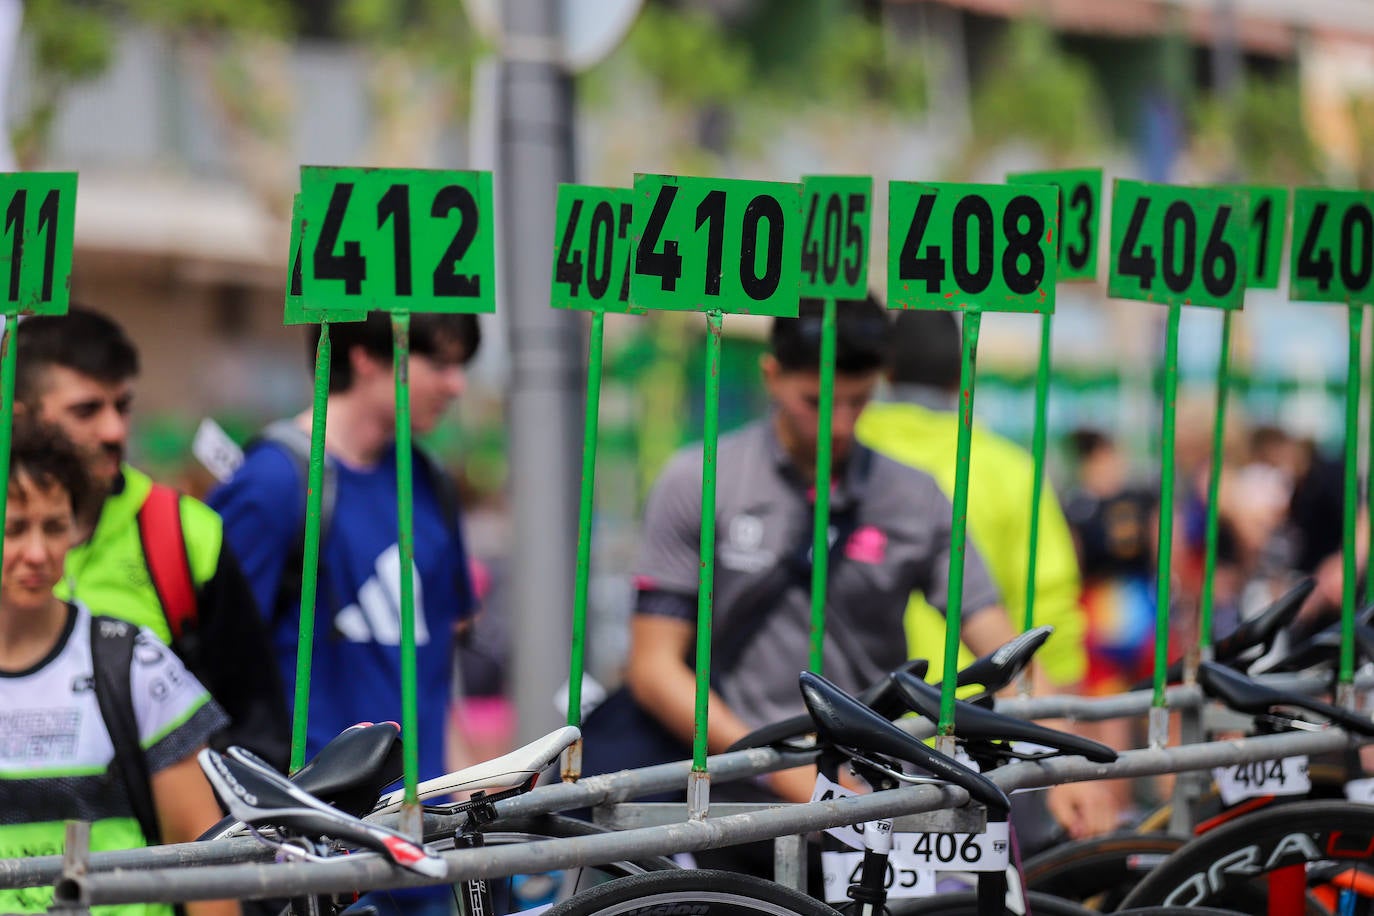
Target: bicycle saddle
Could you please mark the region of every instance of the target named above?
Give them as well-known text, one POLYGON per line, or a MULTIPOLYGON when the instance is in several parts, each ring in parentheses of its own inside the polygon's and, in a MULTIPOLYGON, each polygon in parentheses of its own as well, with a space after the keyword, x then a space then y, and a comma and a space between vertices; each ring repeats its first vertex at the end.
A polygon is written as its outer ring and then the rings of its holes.
MULTIPOLYGON (((1338 658, 1342 636, 1341 626, 1339 622, 1325 626, 1309 635, 1292 648, 1282 657, 1253 672, 1258 674, 1302 671, 1315 666, 1332 663, 1338 658)), ((1367 604, 1356 612, 1356 632, 1369 627, 1374 619, 1374 604, 1367 604)), ((1362 645, 1357 642, 1357 650, 1363 653, 1366 659, 1374 659, 1362 645)))
POLYGON ((980 685, 983 689, 983 695, 990 696, 1005 688, 1024 670, 1036 652, 1055 631, 1052 625, 1042 625, 1026 631, 988 654, 977 659, 958 672, 956 686, 980 685))
MULTIPOLYGON (((380 853, 394 863, 423 875, 439 878, 446 874, 446 866, 442 858, 394 831, 362 821, 327 805, 299 788, 249 752, 235 746, 227 756, 208 748, 202 749, 196 757, 216 794, 227 806, 232 816, 245 823, 257 826, 271 826, 311 838, 323 836, 350 842, 380 853)), ((302 852, 293 847, 283 846, 288 851, 302 852)))
POLYGON ((1268 714, 1275 706, 1290 706, 1314 712, 1351 731, 1364 735, 1374 735, 1374 722, 1370 718, 1316 699, 1291 692, 1282 691, 1257 682, 1227 667, 1210 662, 1201 664, 1198 673, 1198 683, 1207 695, 1238 711, 1253 715, 1268 714))
MULTIPOLYGON (((464 769, 420 783, 417 788, 417 796, 423 798, 463 791, 470 791, 521 786, 527 790, 532 788, 539 775, 558 758, 561 753, 580 738, 579 728, 566 726, 504 755, 464 769)), ((399 810, 404 800, 404 788, 384 795, 372 811, 373 815, 399 810)))
POLYGON ((402 777, 403 765, 399 726, 393 722, 360 724, 350 727, 331 740, 315 757, 290 776, 290 780, 300 789, 345 812, 360 817, 372 810, 384 788, 402 777))
MULTIPOLYGON (((1115 761, 1119 755, 1110 747, 1082 737, 1011 717, 972 703, 956 700, 954 725, 957 738, 967 742, 1025 741, 1052 748, 1064 754, 1080 755, 1093 762, 1108 763, 1115 761)), ((912 709, 934 722, 939 720, 941 695, 940 688, 902 673, 893 673, 892 678, 912 709)))
POLYGON ((1217 662, 1226 663, 1234 660, 1251 648, 1269 643, 1277 632, 1289 623, 1315 588, 1316 580, 1312 577, 1305 577, 1277 599, 1266 609, 1259 614, 1244 621, 1230 634, 1214 643, 1213 656, 1217 662))
MULTIPOLYGON (((751 748, 773 746, 795 740, 815 730, 814 720, 807 712, 761 727, 740 738, 726 749, 726 753, 751 748)), ((857 700, 887 719, 892 720, 908 711, 905 701, 893 687, 890 676, 886 676, 855 696, 857 700)), ((911 659, 895 670, 906 671, 919 678, 924 677, 929 667, 927 659, 911 659)))
POLYGON ((921 741, 906 733, 823 677, 810 672, 801 672, 800 685, 804 700, 820 738, 842 752, 860 757, 871 754, 878 754, 908 762, 947 782, 965 789, 971 798, 984 804, 991 815, 995 813, 1004 819, 1009 808, 1009 801, 1003 790, 982 775, 935 751, 921 741))

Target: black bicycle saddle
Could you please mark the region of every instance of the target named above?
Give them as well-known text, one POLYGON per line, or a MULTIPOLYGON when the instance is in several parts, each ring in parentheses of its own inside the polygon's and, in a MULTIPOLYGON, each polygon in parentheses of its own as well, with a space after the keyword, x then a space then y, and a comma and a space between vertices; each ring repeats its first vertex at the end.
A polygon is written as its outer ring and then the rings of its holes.
MULTIPOLYGON (((779 745, 796 739, 815 731, 814 719, 807 712, 761 727, 742 737, 728 747, 725 752, 779 745)), ((856 699, 888 720, 894 719, 908 711, 905 701, 893 687, 890 676, 885 676, 877 682, 856 695, 856 699)), ((909 672, 918 677, 924 677, 929 667, 927 659, 913 659, 906 662, 896 670, 909 672)))
POLYGON ((359 817, 366 815, 376 804, 384 788, 402 777, 403 771, 403 754, 399 726, 393 722, 352 726, 334 738, 312 759, 289 777, 295 785, 324 802, 359 817))
POLYGON ((1259 614, 1244 621, 1231 633, 1213 644, 1213 657, 1217 662, 1226 663, 1234 660, 1253 647, 1268 644, 1276 633, 1291 621, 1316 586, 1315 578, 1307 577, 1302 579, 1259 614))
POLYGON ((1198 683, 1207 695, 1219 700, 1232 709, 1252 715, 1268 714, 1276 706, 1289 706, 1314 712, 1351 731, 1364 735, 1374 735, 1374 721, 1370 718, 1316 699, 1287 691, 1283 691, 1257 682, 1225 666, 1209 662, 1199 666, 1198 683))
POLYGON ((844 752, 858 755, 877 754, 908 762, 947 782, 965 789, 971 797, 987 806, 989 812, 1004 816, 1009 808, 1009 801, 1003 790, 982 775, 935 751, 919 740, 903 731, 823 677, 810 672, 801 672, 799 685, 820 739, 844 752))
MULTIPOLYGON (((1107 746, 1091 740, 1005 715, 975 704, 956 700, 954 726, 956 737, 966 742, 1025 741, 1052 748, 1064 754, 1080 755, 1093 762, 1110 763, 1117 759, 1117 752, 1107 746)), ((892 674, 893 680, 914 711, 936 723, 939 719, 941 695, 940 688, 900 672, 892 674)))
POLYGON ((977 659, 958 672, 956 683, 959 687, 978 685, 983 688, 983 695, 990 696, 1010 685, 1029 663, 1036 652, 1055 631, 1052 625, 1041 625, 1028 630, 1009 641, 990 653, 977 659))

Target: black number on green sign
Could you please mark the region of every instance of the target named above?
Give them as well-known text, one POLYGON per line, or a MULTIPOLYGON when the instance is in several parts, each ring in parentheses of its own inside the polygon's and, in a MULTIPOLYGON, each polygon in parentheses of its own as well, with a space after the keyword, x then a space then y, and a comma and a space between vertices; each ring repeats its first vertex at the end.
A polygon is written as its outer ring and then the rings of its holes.
MULTIPOLYGON (((1317 246, 1320 230, 1328 212, 1328 206, 1325 202, 1316 204, 1308 230, 1299 253, 1297 268, 1298 278, 1315 280, 1320 291, 1328 290, 1334 275, 1334 267, 1330 251, 1324 247, 1318 255, 1314 250, 1317 246)), ((1346 242, 1342 239, 1343 249, 1346 242)))
MULTIPOLYGON (((12 248, 10 264, 9 302, 18 303, 20 296, 20 283, 24 258, 27 199, 27 190, 19 189, 15 193, 6 212, 5 232, 12 234, 12 248)), ((47 193, 39 207, 36 231, 45 234, 45 242, 40 299, 45 302, 51 301, 56 251, 56 239, 55 226, 58 214, 58 192, 54 189, 47 193)))
POLYGON ((587 276, 588 292, 597 299, 603 298, 609 288, 613 250, 614 216, 609 202, 602 201, 598 204, 593 213, 588 244, 588 271, 587 276))
POLYGON ((636 253, 635 272, 659 277, 662 291, 675 291, 676 283, 682 272, 682 259, 678 252, 679 246, 676 240, 664 240, 662 253, 656 250, 678 189, 675 185, 663 185, 648 218, 636 253))
POLYGON ((1251 215, 1252 223, 1252 229, 1257 232, 1257 238, 1252 236, 1252 244, 1257 245, 1256 270, 1257 276, 1264 277, 1267 272, 1269 233, 1273 215, 1273 198, 1265 197, 1253 210, 1251 215))
MULTIPOLYGON (((994 218, 988 201, 974 194, 960 198, 953 211, 951 239, 953 280, 962 292, 977 295, 987 289, 994 277, 994 218), (976 224, 975 238, 970 245, 970 220, 976 224), (977 266, 969 268, 970 255, 976 256, 977 266)), ((1002 277, 1013 292, 1023 295, 1033 292, 1043 280, 1046 267, 1044 255, 1039 246, 1045 227, 1044 213, 1030 196, 1018 195, 1009 202, 1003 213, 1002 231, 1008 243, 1001 260, 1002 277), (1023 256, 1026 260, 1025 270, 1021 269, 1023 256)), ((918 255, 935 201, 935 195, 922 195, 918 200, 911 224, 899 255, 899 277, 904 280, 925 280, 927 293, 941 292, 945 273, 945 261, 938 246, 930 245, 924 258, 918 255)))
MULTIPOLYGON (((468 189, 457 186, 446 186, 438 191, 431 207, 431 216, 440 220, 457 208, 461 223, 433 273, 433 292, 434 296, 475 297, 480 295, 480 277, 455 274, 456 263, 464 257, 477 234, 478 207, 468 189)), ((320 279, 343 280, 348 295, 360 295, 366 276, 366 260, 358 241, 344 241, 341 255, 336 253, 344 218, 354 187, 352 183, 342 182, 334 186, 313 256, 315 276, 320 279)), ((394 292, 396 296, 411 296, 413 291, 411 224, 408 185, 394 184, 379 198, 377 206, 377 227, 381 230, 389 221, 392 227, 394 260, 394 292)))
POLYGON ((952 231, 952 264, 955 283, 962 291, 975 295, 984 291, 991 282, 993 275, 993 220, 990 206, 984 198, 972 196, 966 196, 960 200, 954 209, 952 231), (968 242, 968 224, 970 219, 976 220, 978 225, 976 246, 977 268, 971 272, 968 268, 970 249, 968 242))
POLYGON ((1040 247, 1040 240, 1046 230, 1043 211, 1030 197, 1022 195, 1009 202, 1003 216, 1003 230, 1008 243, 1002 259, 1002 272, 1010 289, 1017 294, 1026 295, 1034 292, 1043 278, 1046 266, 1044 254, 1040 247), (1028 264, 1025 273, 1019 270, 1021 256, 1026 257, 1028 264), (1028 221, 1024 231, 1020 227, 1023 216, 1028 221))
POLYGON ((927 194, 920 197, 899 256, 899 277, 905 280, 925 280, 927 293, 938 293, 942 287, 945 271, 945 263, 939 246, 930 245, 924 258, 918 255, 935 201, 935 195, 927 194))
POLYGON ((696 229, 700 230, 704 224, 709 223, 706 270, 704 290, 706 295, 720 296, 726 196, 724 191, 717 189, 708 193, 696 209, 696 229))
MULTIPOLYGON (((1151 245, 1140 245, 1140 237, 1151 201, 1143 197, 1137 200, 1131 215, 1117 260, 1118 271, 1121 275, 1138 277, 1141 290, 1150 290, 1158 266, 1168 290, 1183 294, 1197 277, 1197 217, 1191 205, 1183 201, 1173 201, 1166 210, 1162 224, 1162 251, 1158 263, 1151 245)), ((1208 293, 1218 297, 1226 296, 1233 288, 1237 278, 1238 266, 1235 248, 1224 240, 1223 235, 1233 208, 1219 207, 1204 247, 1202 281, 1208 293)))
MULTIPOLYGON (((1075 188, 1070 198, 1071 206, 1082 208, 1078 224, 1079 246, 1069 245, 1064 249, 1069 265, 1075 270, 1081 270, 1087 266, 1093 241, 1091 234, 1091 222, 1094 206, 1092 191, 1086 183, 1080 183, 1075 188)), ((1062 244, 1065 234, 1061 232, 1060 238, 1062 244)))
POLYGON ((858 282, 864 258, 862 230, 857 222, 866 209, 866 197, 860 194, 850 194, 843 198, 838 193, 826 196, 822 232, 816 233, 816 219, 821 199, 820 195, 813 197, 807 219, 801 263, 801 269, 808 274, 813 283, 819 279, 828 284, 837 283, 842 268, 847 282, 853 284, 858 282))
POLYGON ((479 216, 477 202, 469 190, 461 186, 451 185, 443 188, 437 193, 431 208, 431 217, 436 218, 445 218, 455 209, 459 212, 460 220, 458 229, 433 273, 433 295, 438 296, 473 298, 480 297, 480 275, 463 275, 455 273, 456 265, 466 254, 477 234, 479 216))
POLYGON ((1196 254, 1195 248, 1197 227, 1195 215, 1191 207, 1181 201, 1175 201, 1166 209, 1163 227, 1162 275, 1166 285, 1170 290, 1181 293, 1187 289, 1194 277, 1196 254), (1182 241, 1180 246, 1177 235, 1181 227, 1182 241), (1180 254, 1182 259, 1181 267, 1176 260, 1180 254))
POLYGON ((1348 289, 1362 289, 1369 283, 1374 266, 1374 259, 1371 255, 1371 242, 1374 238, 1374 218, 1366 206, 1358 204, 1346 210, 1341 227, 1341 279, 1348 289), (1360 230, 1360 246, 1356 246, 1354 242, 1356 225, 1360 230), (1361 266, 1356 271, 1353 266, 1358 251, 1361 266))
POLYGON ((1234 247, 1224 241, 1223 232, 1232 212, 1231 207, 1223 206, 1219 208, 1203 252, 1203 284, 1209 294, 1218 297, 1226 296, 1233 288, 1237 278, 1239 267, 1234 247))
POLYGON ((569 285, 571 295, 576 296, 580 287, 583 271, 582 252, 573 248, 574 238, 584 201, 575 198, 571 206, 568 222, 560 247, 555 274, 556 281, 569 285))
POLYGON ((339 183, 334 186, 313 258, 313 264, 316 277, 344 281, 346 294, 361 295, 362 283, 366 277, 366 259, 362 256, 360 243, 356 241, 344 242, 342 255, 334 253, 348 204, 354 187, 353 183, 339 183))
POLYGON ((410 296, 412 291, 411 248, 411 232, 408 187, 400 184, 392 184, 378 202, 378 229, 382 228, 388 220, 392 221, 395 274, 395 292, 397 296, 410 296))
POLYGON ((1148 199, 1142 198, 1137 201, 1132 212, 1118 257, 1118 271, 1121 275, 1138 277, 1141 290, 1150 290, 1156 267, 1152 246, 1140 246, 1138 256, 1136 252, 1140 235, 1149 205, 1148 199))
POLYGON ((765 195, 757 195, 747 206, 743 217, 741 247, 740 280, 746 294, 757 301, 765 300, 775 293, 780 282, 782 269, 783 217, 781 206, 775 198, 765 195), (766 219, 768 223, 768 244, 763 275, 757 273, 757 254, 760 223, 766 219))

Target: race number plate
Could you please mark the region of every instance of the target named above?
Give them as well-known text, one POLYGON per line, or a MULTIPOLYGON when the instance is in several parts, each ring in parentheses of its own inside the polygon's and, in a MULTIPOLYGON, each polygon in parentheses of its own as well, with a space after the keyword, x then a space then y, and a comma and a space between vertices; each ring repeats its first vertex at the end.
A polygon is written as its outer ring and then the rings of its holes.
POLYGON ((1279 283, 1283 246, 1287 226, 1289 193, 1287 188, 1274 186, 1244 186, 1239 189, 1248 194, 1250 227, 1247 288, 1276 289, 1279 283))
POLYGON ((721 312, 795 317, 798 311, 801 244, 800 184, 638 174, 634 186, 634 227, 635 253, 630 296, 633 306, 650 309, 721 312))
POLYGON ((492 312, 495 308, 495 266, 491 176, 489 172, 305 167, 300 171, 303 222, 302 293, 312 309, 378 309, 417 312, 492 312))
POLYGON ((1374 192, 1339 191, 1300 188, 1295 190, 1289 300, 1362 304, 1374 303, 1374 192))
POLYGON ((59 315, 67 313, 70 293, 77 173, 41 172, 0 173, 0 205, 4 206, 4 235, 0 242, 0 288, 4 295, 3 314, 59 315))
POLYGON ((555 308, 613 312, 629 312, 630 273, 632 253, 633 194, 630 189, 564 184, 558 188, 555 246, 550 303, 555 308))
POLYGON ((894 308, 1000 311, 1053 313, 1057 259, 1058 192, 1051 186, 1025 186, 891 182, 889 194, 888 306, 894 308))
POLYGON ((1308 793, 1311 789, 1307 756, 1298 756, 1277 760, 1265 760, 1214 768, 1213 775, 1224 805, 1232 805, 1249 798, 1279 795, 1299 795, 1308 793))
POLYGON ((303 276, 302 255, 304 243, 301 195, 295 194, 293 201, 288 283, 284 309, 284 325, 294 325, 332 321, 360 321, 366 318, 366 310, 344 308, 329 310, 311 309, 306 303, 303 293, 303 276))
POLYGON ((800 292, 804 296, 854 300, 865 298, 868 291, 868 261, 870 245, 872 179, 867 177, 805 176, 802 183, 802 209, 803 221, 800 292))
POLYGON ((901 861, 914 863, 919 867, 947 871, 992 872, 1006 870, 1010 858, 1009 825, 1005 822, 989 822, 985 832, 979 834, 959 833, 901 833, 894 835, 894 856, 900 854, 901 861))
POLYGON ((1144 300, 1156 303, 1207 306, 1231 309, 1242 308, 1246 283, 1249 225, 1245 193, 1233 188, 1196 188, 1120 180, 1116 181, 1112 211, 1111 258, 1108 291, 1112 297, 1144 300))

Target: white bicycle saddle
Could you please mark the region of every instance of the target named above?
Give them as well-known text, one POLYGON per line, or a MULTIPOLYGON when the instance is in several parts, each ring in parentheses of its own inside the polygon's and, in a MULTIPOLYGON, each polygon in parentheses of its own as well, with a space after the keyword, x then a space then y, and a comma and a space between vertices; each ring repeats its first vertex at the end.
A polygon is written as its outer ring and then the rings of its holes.
MULTIPOLYGON (((444 776, 422 782, 417 786, 417 795, 422 803, 428 798, 459 792, 518 786, 530 781, 556 760, 562 752, 581 738, 579 729, 572 726, 565 726, 504 755, 444 776)), ((383 795, 369 816, 399 811, 404 798, 404 788, 383 795)))

